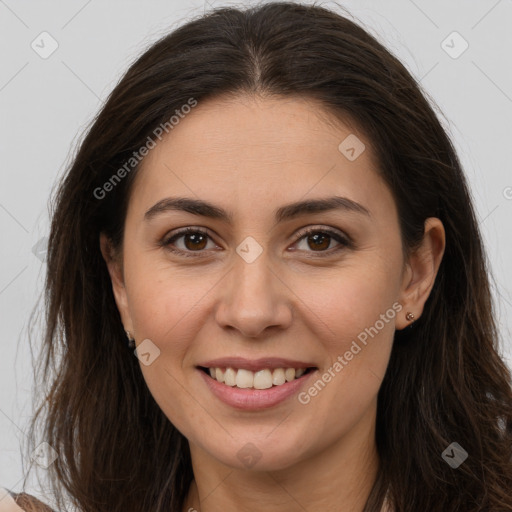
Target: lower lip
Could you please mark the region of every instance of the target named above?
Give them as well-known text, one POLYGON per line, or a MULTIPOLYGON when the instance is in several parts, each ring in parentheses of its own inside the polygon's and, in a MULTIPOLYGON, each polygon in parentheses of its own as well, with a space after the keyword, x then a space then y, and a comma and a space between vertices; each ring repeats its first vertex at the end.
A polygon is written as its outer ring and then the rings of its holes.
POLYGON ((274 386, 268 389, 258 390, 250 388, 243 389, 236 387, 232 387, 225 384, 221 383, 207 375, 203 370, 199 369, 198 370, 211 392, 224 403, 238 409, 247 410, 253 410, 269 408, 277 405, 298 392, 305 383, 317 370, 313 370, 297 379, 283 384, 279 386, 274 386))

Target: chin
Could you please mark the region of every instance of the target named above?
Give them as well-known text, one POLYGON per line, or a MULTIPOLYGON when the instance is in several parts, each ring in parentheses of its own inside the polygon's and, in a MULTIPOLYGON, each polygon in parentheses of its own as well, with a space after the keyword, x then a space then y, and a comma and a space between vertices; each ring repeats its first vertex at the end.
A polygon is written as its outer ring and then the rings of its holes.
POLYGON ((208 452, 211 457, 228 466, 237 470, 260 471, 278 471, 292 466, 305 458, 305 454, 298 452, 297 448, 300 444, 295 441, 293 437, 281 432, 279 436, 256 436, 252 437, 245 434, 242 439, 231 438, 207 445, 202 445, 204 450, 208 452))

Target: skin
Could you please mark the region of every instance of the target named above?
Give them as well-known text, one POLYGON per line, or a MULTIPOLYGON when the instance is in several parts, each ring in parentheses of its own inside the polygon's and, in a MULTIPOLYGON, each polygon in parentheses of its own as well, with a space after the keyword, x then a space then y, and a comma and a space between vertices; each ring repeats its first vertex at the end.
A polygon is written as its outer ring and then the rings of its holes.
POLYGON ((194 475, 184 510, 216 511, 361 511, 376 477, 379 461, 374 442, 377 394, 387 368, 395 329, 402 329, 412 323, 404 317, 410 311, 419 319, 434 282, 445 247, 445 232, 438 218, 427 219, 422 246, 404 262, 396 206, 390 191, 378 173, 370 141, 350 123, 334 122, 320 104, 300 98, 237 97, 202 101, 146 157, 134 183, 127 213, 123 250, 115 254, 102 234, 101 248, 111 276, 115 298, 125 329, 131 332, 138 344, 149 338, 161 352, 149 366, 139 363, 148 388, 167 417, 189 439, 194 475), (395 302, 403 307, 362 348, 306 405, 295 396, 265 411, 238 411, 219 401, 205 385, 195 365, 215 357, 240 356, 253 359, 268 355, 312 362, 321 375, 346 353, 362 331, 373 325, 395 302), (369 209, 370 216, 339 210, 308 214, 275 224, 273 210, 291 202, 335 195, 347 197, 369 209), (166 211, 146 221, 143 214, 161 199, 172 196, 200 198, 227 210, 233 215, 233 224, 180 211, 166 211), (211 235, 196 246, 187 235, 174 241, 174 247, 192 254, 192 258, 174 254, 159 243, 186 226, 205 229, 211 235), (351 239, 355 247, 345 247, 329 236, 319 247, 309 237, 297 238, 298 231, 306 227, 333 230, 351 239), (367 147, 355 161, 349 161, 337 147, 350 134, 355 134, 367 147), (251 264, 237 254, 236 247, 250 235, 264 250, 251 264), (249 442, 261 457, 251 468, 236 455, 249 442))

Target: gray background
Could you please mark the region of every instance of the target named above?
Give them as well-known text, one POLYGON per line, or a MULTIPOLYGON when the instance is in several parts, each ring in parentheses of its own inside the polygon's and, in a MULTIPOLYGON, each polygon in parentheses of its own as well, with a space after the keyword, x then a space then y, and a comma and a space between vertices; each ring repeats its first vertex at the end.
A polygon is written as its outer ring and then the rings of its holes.
MULTIPOLYGON (((134 57, 142 52, 151 42, 193 16, 221 5, 245 5, 239 2, 129 1, 69 0, 65 2, 0 0, 0 149, 1 153, 0 178, 0 304, 2 335, 0 365, 0 487, 19 489, 22 473, 20 447, 31 411, 32 387, 31 357, 27 342, 27 322, 41 292, 45 269, 44 254, 39 245, 48 232, 47 202, 53 185, 71 158, 78 137, 134 57), (58 44, 57 50, 45 60, 31 47, 32 42, 40 52, 51 50, 51 40, 40 33, 47 31, 58 44)), ((512 344, 510 335, 512 322, 512 269, 506 262, 512 261, 512 245, 508 220, 512 214, 512 177, 509 153, 512 130, 511 0, 486 0, 428 1, 424 0, 364 1, 340 2, 393 52, 400 58, 443 112, 442 122, 451 135, 469 179, 495 279, 496 312, 502 335, 503 353, 508 365, 512 367, 512 344), (469 47, 458 57, 466 40, 469 47), (450 35, 456 30, 463 39, 450 35)), ((42 495, 34 482, 32 490, 35 495, 42 495)), ((321 2, 324 6, 336 8, 333 2, 321 2)))

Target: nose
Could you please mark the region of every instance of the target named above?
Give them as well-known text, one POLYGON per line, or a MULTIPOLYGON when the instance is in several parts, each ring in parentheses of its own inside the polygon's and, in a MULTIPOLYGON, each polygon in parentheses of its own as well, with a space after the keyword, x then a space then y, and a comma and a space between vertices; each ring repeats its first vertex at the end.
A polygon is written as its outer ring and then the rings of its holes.
POLYGON ((220 288, 219 302, 215 312, 215 317, 218 325, 225 329, 235 329, 248 338, 260 338, 266 330, 277 329, 285 329, 290 326, 293 314, 291 300, 293 294, 289 288, 271 267, 264 251, 256 260, 250 263, 237 255, 232 267, 225 277, 225 281, 220 288))

